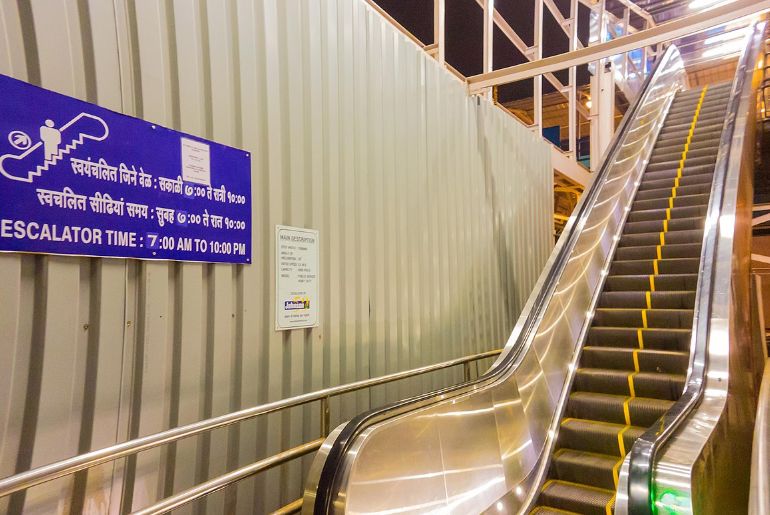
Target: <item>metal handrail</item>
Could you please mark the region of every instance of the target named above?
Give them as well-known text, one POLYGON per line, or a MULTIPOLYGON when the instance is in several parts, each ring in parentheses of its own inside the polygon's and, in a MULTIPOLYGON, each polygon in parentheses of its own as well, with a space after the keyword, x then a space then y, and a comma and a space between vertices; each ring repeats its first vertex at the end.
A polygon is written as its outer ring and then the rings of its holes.
POLYGON ((319 438, 233 471, 194 486, 145 508, 134 512, 132 515, 151 515, 162 514, 185 505, 195 500, 223 489, 238 481, 318 450, 323 443, 325 438, 319 438))
MULTIPOLYGON (((664 416, 636 440, 629 454, 629 473, 627 489, 629 513, 654 514, 654 507, 651 502, 653 491, 653 469, 658 452, 691 413, 703 395, 706 384, 707 361, 714 278, 716 271, 716 243, 719 226, 715 223, 706 226, 700 260, 701 266, 698 279, 689 366, 690 371, 683 393, 664 416)), ((706 220, 717 220, 722 208, 724 185, 727 175, 736 123, 735 116, 746 93, 747 82, 746 75, 752 72, 759 48, 749 43, 742 53, 736 73, 727 107, 727 113, 722 132, 706 220)), ((752 33, 746 38, 750 40, 757 37, 756 31, 765 31, 766 25, 762 22, 753 24, 752 33)))
POLYGON ((759 396, 753 443, 749 506, 749 515, 770 515, 770 492, 767 487, 770 477, 770 360, 767 360, 765 367, 759 396))
MULTIPOLYGON (((224 427, 260 416, 317 401, 321 401, 321 436, 325 437, 329 433, 330 416, 328 402, 330 398, 356 391, 461 365, 464 365, 464 379, 468 381, 470 374, 470 363, 499 355, 502 350, 497 349, 421 367, 324 389, 241 410, 138 438, 62 460, 4 478, 0 482, 0 498, 31 487, 105 463, 192 436, 224 427)), ((266 469, 257 466, 274 458, 274 456, 250 466, 255 468, 251 475, 266 469)), ((217 490, 220 488, 205 492, 193 488, 195 494, 201 494, 190 498, 187 502, 217 490)), ((267 467, 267 469, 284 462, 280 461, 267 467)), ((209 486, 216 479, 203 484, 209 486)))

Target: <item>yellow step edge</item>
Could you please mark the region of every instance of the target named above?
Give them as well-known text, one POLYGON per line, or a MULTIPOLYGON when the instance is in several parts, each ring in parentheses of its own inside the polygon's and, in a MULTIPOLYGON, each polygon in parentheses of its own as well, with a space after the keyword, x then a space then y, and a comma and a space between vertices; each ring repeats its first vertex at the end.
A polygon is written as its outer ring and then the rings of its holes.
MULTIPOLYGON (((550 486, 554 483, 557 483, 589 490, 602 493, 609 493, 614 494, 614 491, 607 489, 586 484, 569 481, 558 479, 551 479, 546 482, 546 485, 550 486)), ((541 491, 545 489, 545 484, 541 491)))
POLYGON ((628 375, 628 379, 629 393, 631 397, 635 397, 635 395, 634 376, 638 374, 639 372, 634 371, 636 372, 633 372, 628 375))
POLYGON ((606 515, 613 515, 613 507, 615 499, 616 494, 613 494, 613 495, 607 503, 605 507, 605 509, 606 515))
POLYGON ((626 425, 631 425, 629 404, 631 400, 634 397, 627 397, 623 404, 624 417, 625 419, 626 425))
POLYGON ((615 486, 615 488, 617 488, 619 480, 619 469, 624 461, 625 457, 621 457, 616 463, 613 467, 613 478, 615 486))
POLYGON ((548 511, 567 515, 580 515, 575 512, 568 511, 553 507, 549 506, 538 506, 528 513, 532 514, 536 514, 547 509, 548 511))
POLYGON ((619 431, 617 436, 620 455, 620 457, 625 457, 626 453, 625 444, 623 438, 624 433, 632 426, 626 425, 619 431))

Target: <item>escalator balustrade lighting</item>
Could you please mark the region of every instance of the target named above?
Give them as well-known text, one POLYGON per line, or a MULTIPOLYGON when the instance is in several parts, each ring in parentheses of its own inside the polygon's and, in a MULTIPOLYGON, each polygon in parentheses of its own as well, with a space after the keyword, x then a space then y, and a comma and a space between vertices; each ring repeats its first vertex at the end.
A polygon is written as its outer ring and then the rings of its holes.
POLYGON ((620 467, 636 439, 658 420, 682 394, 689 362, 689 347, 704 225, 730 84, 717 86, 678 93, 669 111, 625 224, 582 351, 546 481, 540 491, 537 506, 532 512, 541 515, 572 513, 612 515, 620 467))

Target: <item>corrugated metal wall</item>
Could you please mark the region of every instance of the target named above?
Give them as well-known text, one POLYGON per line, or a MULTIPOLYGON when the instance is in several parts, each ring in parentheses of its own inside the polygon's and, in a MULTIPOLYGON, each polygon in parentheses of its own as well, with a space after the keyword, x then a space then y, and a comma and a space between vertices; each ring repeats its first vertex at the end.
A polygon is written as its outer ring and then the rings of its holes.
MULTIPOLYGON (((312 390, 502 346, 551 248, 552 176, 548 147, 499 109, 467 97, 464 87, 359 0, 5 0, 0 3, 0 72, 74 97, 250 151, 253 155, 254 265, 240 266, 18 255, 0 255, 0 476, 178 425, 312 390), (274 224, 302 226, 321 230, 322 324, 314 330, 274 332, 274 224)), ((313 406, 219 431, 52 482, 0 501, 0 511, 34 513, 127 511, 318 435, 318 407, 313 406)), ((262 512, 299 497, 304 464, 296 463, 216 495, 184 512, 262 512)), ((448 373, 348 396, 331 406, 335 424, 368 407, 460 379, 459 373, 448 373)))

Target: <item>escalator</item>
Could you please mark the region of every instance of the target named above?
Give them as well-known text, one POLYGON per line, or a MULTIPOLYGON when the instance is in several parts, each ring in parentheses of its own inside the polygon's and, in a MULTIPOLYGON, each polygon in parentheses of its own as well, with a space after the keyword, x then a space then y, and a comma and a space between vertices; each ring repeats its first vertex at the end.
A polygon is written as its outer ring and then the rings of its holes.
POLYGON ((602 515, 612 513, 620 466, 635 440, 670 408, 683 392, 689 361, 689 351, 704 224, 730 87, 730 83, 678 93, 673 101, 632 205, 614 256, 577 369, 546 482, 542 488, 534 513, 545 515, 569 512, 602 515))
POLYGON ((755 354, 748 316, 748 275, 757 80, 766 23, 757 21, 751 28, 732 83, 689 89, 686 67, 675 45, 668 46, 625 115, 590 188, 586 190, 558 242, 499 359, 477 379, 365 412, 334 429, 321 448, 308 471, 302 513, 509 513, 564 514, 739 513, 746 507, 750 446, 744 445, 753 426, 755 354))

